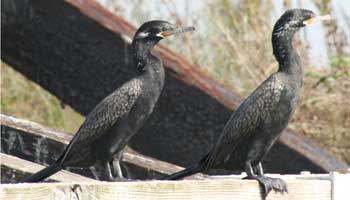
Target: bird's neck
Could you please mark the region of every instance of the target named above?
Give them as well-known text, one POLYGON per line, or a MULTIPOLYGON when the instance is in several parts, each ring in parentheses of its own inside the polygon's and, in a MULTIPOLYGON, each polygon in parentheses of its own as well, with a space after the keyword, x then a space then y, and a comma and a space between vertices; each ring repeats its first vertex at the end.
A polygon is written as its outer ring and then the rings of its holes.
POLYGON ((289 67, 295 66, 290 64, 296 61, 299 61, 299 57, 297 53, 294 49, 292 42, 293 42, 293 38, 297 30, 286 30, 282 28, 276 27, 275 27, 273 31, 272 37, 273 53, 275 57, 279 64, 279 71, 290 70, 289 67))
POLYGON ((154 88, 155 87, 156 87, 161 91, 164 85, 165 73, 163 65, 160 59, 155 56, 151 55, 149 62, 150 61, 149 65, 146 69, 145 75, 144 76, 150 80, 152 83, 154 88))
POLYGON ((293 38, 295 34, 295 31, 289 30, 287 30, 283 27, 277 27, 279 26, 275 27, 273 31, 272 36, 273 53, 277 61, 281 64, 285 64, 294 53, 294 49, 292 43, 293 38))
POLYGON ((295 51, 292 43, 296 30, 290 30, 288 31, 281 29, 275 27, 272 38, 273 49, 273 53, 275 57, 279 64, 279 68, 278 70, 279 72, 283 72, 291 76, 296 83, 301 86, 303 79, 303 71, 299 56, 296 51, 295 51))
POLYGON ((162 64, 160 60, 156 56, 152 55, 151 50, 158 42, 159 41, 134 41, 132 45, 132 52, 135 63, 135 67, 141 72, 143 77, 148 80, 154 82, 161 87, 163 86, 164 80, 164 69, 162 64), (141 70, 140 67, 140 66, 137 65, 141 65, 141 70))
POLYGON ((147 62, 150 54, 151 54, 151 50, 156 44, 156 42, 151 40, 143 40, 137 39, 139 40, 134 40, 131 46, 132 48, 132 52, 134 60, 142 63, 147 62))
POLYGON ((140 67, 136 66, 141 64, 143 67, 147 67, 146 66, 154 57, 151 53, 152 48, 160 41, 155 39, 151 40, 147 39, 134 39, 131 46, 133 59, 134 59, 136 67, 140 68, 140 67))

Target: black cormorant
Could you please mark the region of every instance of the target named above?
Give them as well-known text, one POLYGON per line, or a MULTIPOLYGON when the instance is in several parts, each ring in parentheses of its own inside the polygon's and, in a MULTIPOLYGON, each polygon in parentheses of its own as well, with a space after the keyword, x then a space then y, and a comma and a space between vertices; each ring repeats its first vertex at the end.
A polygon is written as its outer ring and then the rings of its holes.
POLYGON ((165 21, 156 20, 144 23, 137 31, 132 42, 131 49, 134 62, 141 75, 131 79, 101 101, 87 116, 85 120, 61 156, 55 163, 44 169, 22 180, 22 182, 38 182, 67 167, 73 167, 84 168, 94 166, 98 166, 97 170, 100 174, 99 180, 115 180, 110 168, 118 172, 118 177, 122 178, 119 161, 116 166, 112 166, 112 157, 120 153, 132 136, 140 129, 152 112, 163 88, 165 75, 161 60, 151 54, 151 50, 161 39, 174 34, 195 30, 193 27, 183 28, 179 28, 165 21))
POLYGON ((261 161, 266 155, 281 133, 288 123, 296 106, 303 80, 303 72, 299 57, 293 48, 292 41, 294 34, 301 28, 307 25, 320 20, 326 19, 327 17, 316 16, 312 11, 301 9, 293 9, 285 12, 276 23, 273 30, 272 37, 273 53, 279 64, 279 69, 263 82, 253 93, 248 96, 234 112, 224 128, 218 140, 211 150, 197 163, 181 171, 163 178, 163 180, 176 180, 193 174, 199 172, 205 172, 212 168, 216 169, 243 170, 247 173, 247 179, 253 179, 258 180, 263 187, 265 197, 273 189, 283 192, 287 191, 286 183, 281 179, 266 177, 263 172, 261 161))

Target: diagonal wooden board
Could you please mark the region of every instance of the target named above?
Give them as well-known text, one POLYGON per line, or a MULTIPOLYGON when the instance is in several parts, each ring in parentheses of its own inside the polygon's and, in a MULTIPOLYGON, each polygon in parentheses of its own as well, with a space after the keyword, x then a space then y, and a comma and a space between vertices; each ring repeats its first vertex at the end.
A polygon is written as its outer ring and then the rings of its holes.
MULTIPOLYGON (((25 160, 21 159, 17 157, 2 153, 0 153, 1 165, 1 182, 5 182, 2 180, 6 180, 6 182, 11 182, 15 180, 19 180, 44 168, 45 166, 25 160)), ((96 180, 83 176, 73 173, 69 172, 65 170, 61 170, 55 174, 50 177, 49 180, 51 180, 61 182, 74 182, 72 181, 81 182, 92 182, 96 181, 96 180)))
MULTIPOLYGON (((60 156, 64 149, 71 139, 72 135, 67 133, 55 130, 37 123, 0 114, 1 134, 1 152, 11 155, 34 162, 47 165, 51 164, 60 156)), ((156 174, 166 174, 170 174, 183 169, 183 168, 175 165, 152 158, 138 153, 130 148, 127 148, 124 152, 123 157, 123 161, 138 167, 139 171, 135 172, 136 169, 132 168, 130 169, 132 174, 138 173, 141 171, 147 174, 148 173, 147 177, 155 178, 156 174)), ((89 176, 91 177, 90 170, 73 170, 74 172, 89 176)), ((13 165, 9 165, 5 162, 8 160, 2 160, 2 164, 9 166, 14 166, 16 170, 20 170, 21 164, 13 165)), ((191 177, 192 178, 200 178, 203 176, 199 174, 191 177)), ((15 180, 19 180, 19 179, 14 176, 15 180)), ((27 172, 36 172, 34 170, 27 172)))

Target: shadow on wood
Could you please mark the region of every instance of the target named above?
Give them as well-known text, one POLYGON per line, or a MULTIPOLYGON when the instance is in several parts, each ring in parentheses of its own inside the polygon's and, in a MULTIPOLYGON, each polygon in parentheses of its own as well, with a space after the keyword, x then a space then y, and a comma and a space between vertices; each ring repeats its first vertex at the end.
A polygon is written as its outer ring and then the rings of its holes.
MULTIPOLYGON (((50 165, 58 159, 71 139, 72 135, 52 129, 30 121, 18 119, 0 114, 1 134, 1 152, 7 154, 1 155, 5 158, 10 158, 6 160, 1 160, 2 170, 4 174, 1 178, 1 182, 14 182, 19 180, 24 177, 24 172, 26 174, 35 172, 39 170, 38 166, 31 166, 35 164, 28 164, 25 160, 46 165, 50 165), (15 159, 8 155, 10 155, 18 157, 16 164, 15 159), (22 161, 18 158, 25 159, 22 161), (10 175, 14 174, 18 176, 10 175)), ((123 157, 123 161, 127 163, 124 166, 131 178, 136 179, 159 178, 160 174, 170 174, 183 169, 182 167, 181 167, 142 155, 129 148, 124 151, 123 157)), ((89 177, 94 177, 89 169, 68 169, 71 171, 89 177)), ((191 177, 192 178, 200 178, 203 176, 199 174, 191 177)), ((76 181, 80 179, 75 179, 76 181)))
MULTIPOLYGON (((44 168, 44 166, 25 160, 6 154, 0 153, 1 157, 1 183, 13 183, 26 177, 44 168)), ((83 182, 92 182, 97 180, 92 179, 73 173, 69 172, 65 170, 61 170, 47 179, 47 181, 72 182, 72 181, 83 182)))
MULTIPOLYGON (((135 75, 135 70, 128 53, 129 43, 125 38, 130 38, 135 30, 132 26, 122 19, 110 13, 92 0, 69 0, 65 2, 56 0, 48 1, 43 0, 33 1, 11 0, 2 0, 1 24, 2 30, 1 58, 8 64, 58 97, 64 103, 69 105, 85 116, 100 100, 123 83, 135 75)), ((154 52, 163 59, 167 73, 164 90, 157 104, 154 112, 144 128, 133 139, 130 145, 136 150, 150 156, 187 167, 205 154, 218 137, 232 110, 238 105, 241 100, 240 96, 215 81, 182 58, 160 45, 154 52)), ((348 167, 345 163, 338 161, 309 140, 289 131, 285 131, 279 141, 272 149, 264 163, 264 168, 267 172, 282 173, 297 173, 303 170, 308 170, 315 173, 335 170, 344 171, 348 167)))

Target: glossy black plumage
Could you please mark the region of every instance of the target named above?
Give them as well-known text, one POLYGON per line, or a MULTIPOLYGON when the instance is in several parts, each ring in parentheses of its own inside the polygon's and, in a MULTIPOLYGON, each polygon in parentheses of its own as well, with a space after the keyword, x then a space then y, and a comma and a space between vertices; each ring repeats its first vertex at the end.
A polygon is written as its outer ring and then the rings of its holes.
POLYGON ((113 167, 112 157, 120 157, 116 154, 121 154, 122 150, 134 134, 140 129, 152 112, 155 105, 161 93, 164 83, 164 71, 162 63, 159 59, 151 54, 151 49, 163 38, 170 35, 195 29, 191 28, 181 29, 165 21, 151 21, 143 24, 138 30, 135 35, 131 46, 134 62, 141 75, 136 77, 125 83, 105 98, 87 115, 85 120, 60 158, 54 164, 23 180, 22 182, 35 182, 40 181, 62 169, 69 167, 89 167, 94 166, 97 168, 96 175, 100 180, 114 180, 112 172, 117 171, 119 178, 122 178, 119 162, 113 167))
POLYGON ((303 80, 303 72, 299 57, 293 48, 292 41, 295 32, 306 25, 306 21, 316 16, 312 11, 301 9, 294 9, 285 12, 275 24, 272 35, 273 52, 279 64, 279 69, 268 78, 249 95, 233 113, 231 117, 228 121, 216 143, 210 151, 197 163, 181 171, 163 178, 163 180, 173 180, 182 178, 198 172, 205 172, 212 168, 217 169, 225 169, 234 171, 245 170, 247 174, 247 179, 256 179, 263 185, 266 196, 272 188, 283 192, 288 190, 284 181, 280 179, 275 179, 264 176, 261 164, 261 160, 266 156, 272 146, 276 141, 282 131, 287 125, 295 109, 299 95, 303 80))

